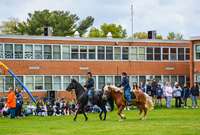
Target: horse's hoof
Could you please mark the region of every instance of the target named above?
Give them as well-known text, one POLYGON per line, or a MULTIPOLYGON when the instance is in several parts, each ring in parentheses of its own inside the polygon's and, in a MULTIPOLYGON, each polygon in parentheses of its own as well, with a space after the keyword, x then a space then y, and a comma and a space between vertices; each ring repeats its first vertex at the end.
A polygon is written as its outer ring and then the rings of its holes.
POLYGON ((123 118, 126 119, 126 116, 123 118))
POLYGON ((139 118, 140 121, 142 118, 139 118))
POLYGON ((99 119, 102 120, 102 118, 99 119))
POLYGON ((122 118, 118 121, 123 121, 123 118, 122 118))
POLYGON ((76 120, 73 120, 73 122, 76 122, 76 120))
POLYGON ((104 121, 105 121, 105 119, 101 120, 104 121))
POLYGON ((87 119, 89 118, 85 119, 85 121, 89 120, 87 119))
POLYGON ((141 119, 144 120, 146 120, 146 118, 141 119))

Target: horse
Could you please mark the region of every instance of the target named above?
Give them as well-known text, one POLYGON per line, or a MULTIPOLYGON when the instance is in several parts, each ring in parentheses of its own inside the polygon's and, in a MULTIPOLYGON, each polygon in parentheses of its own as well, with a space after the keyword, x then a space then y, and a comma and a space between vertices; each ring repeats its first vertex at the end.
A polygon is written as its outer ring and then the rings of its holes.
MULTIPOLYGON (((109 97, 112 96, 115 101, 116 106, 117 104, 118 110, 118 115, 120 116, 120 120, 118 121, 124 121, 122 120, 127 118, 126 117, 123 113, 122 115, 122 110, 124 109, 126 105, 126 101, 123 98, 123 91, 121 89, 114 86, 108 86, 108 85, 104 87, 104 93, 103 97, 105 100, 109 97)), ((151 99, 152 98, 147 95, 147 94, 140 91, 135 91, 135 93, 138 99, 138 101, 132 100, 132 105, 135 105, 140 111, 139 115, 139 119, 142 119, 141 113, 142 115, 142 110, 144 110, 144 115, 143 119, 146 119, 147 107, 150 110, 154 109, 153 108, 153 103, 151 99), (145 106, 146 103, 146 108, 145 106)))
MULTIPOLYGON (((88 96, 87 91, 83 88, 81 84, 74 79, 72 79, 70 84, 69 85, 66 89, 66 91, 70 92, 70 90, 71 92, 74 88, 75 90, 76 97, 79 105, 79 107, 77 111, 73 121, 76 121, 77 115, 79 113, 80 109, 85 117, 85 121, 89 120, 88 119, 88 118, 85 113, 84 106, 86 106, 88 101, 88 96)), ((104 111, 104 118, 103 120, 106 120, 106 114, 107 112, 105 106, 107 101, 109 101, 110 107, 111 107, 111 111, 113 110, 114 106, 114 102, 112 98, 108 98, 108 100, 104 100, 102 97, 104 92, 102 91, 94 91, 93 94, 93 99, 92 104, 95 105, 99 106, 102 110, 100 114, 99 115, 101 121, 102 119, 102 114, 104 111)))

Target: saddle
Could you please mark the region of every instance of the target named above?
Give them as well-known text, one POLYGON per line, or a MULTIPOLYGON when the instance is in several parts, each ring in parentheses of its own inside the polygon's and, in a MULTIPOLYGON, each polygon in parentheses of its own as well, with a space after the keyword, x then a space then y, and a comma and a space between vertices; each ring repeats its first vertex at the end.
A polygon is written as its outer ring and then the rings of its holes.
MULTIPOLYGON (((138 101, 138 98, 136 94, 134 93, 136 92, 131 92, 130 94, 131 100, 138 101)), ((127 101, 127 99, 126 99, 124 91, 123 90, 122 96, 125 101, 127 101)))

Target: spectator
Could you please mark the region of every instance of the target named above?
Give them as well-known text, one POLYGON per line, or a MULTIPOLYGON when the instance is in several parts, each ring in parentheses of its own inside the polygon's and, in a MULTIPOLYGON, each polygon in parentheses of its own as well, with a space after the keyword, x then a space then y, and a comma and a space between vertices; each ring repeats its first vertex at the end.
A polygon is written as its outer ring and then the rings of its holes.
POLYGON ((162 82, 162 79, 159 79, 158 85, 159 84, 161 89, 163 90, 164 86, 162 82))
POLYGON ((4 117, 8 116, 9 118, 10 112, 9 106, 8 108, 5 100, 4 100, 1 106, 0 110, 2 117, 4 117))
POLYGON ((29 115, 30 114, 26 114, 26 110, 24 106, 22 104, 21 116, 25 117, 29 115))
POLYGON ((192 108, 194 108, 194 100, 195 102, 196 108, 198 108, 197 104, 197 100, 199 96, 199 88, 196 82, 195 82, 191 89, 192 103, 192 108))
POLYGON ((166 88, 168 84, 168 82, 166 82, 165 86, 163 88, 164 95, 166 102, 166 107, 167 105, 167 99, 166 92, 166 88))
POLYGON ((46 116, 46 115, 45 108, 44 110, 43 104, 38 104, 37 109, 38 116, 46 116))
POLYGON ((160 99, 160 105, 162 108, 162 97, 163 91, 160 87, 160 84, 157 84, 156 92, 157 98, 156 106, 158 106, 159 102, 160 99))
POLYGON ((48 100, 45 104, 45 108, 44 106, 45 112, 45 116, 48 116, 48 107, 50 103, 48 100))
POLYGON ((77 109, 76 108, 76 103, 74 98, 72 101, 72 105, 71 103, 69 110, 70 114, 73 114, 71 115, 76 114, 77 109))
MULTIPOLYGON (((154 77, 152 84, 152 89, 153 89, 152 93, 152 97, 153 99, 155 94, 155 102, 157 102, 157 98, 156 91, 157 86, 156 79, 154 77)), ((154 103, 154 102, 153 101, 153 103, 154 103)))
POLYGON ((146 93, 151 97, 153 103, 154 103, 153 92, 153 90, 151 82, 150 81, 146 87, 147 89, 146 93))
POLYGON ((10 107, 10 111, 11 115, 10 114, 10 119, 14 119, 15 117, 15 111, 16 105, 15 92, 14 93, 13 88, 9 88, 9 93, 7 103, 7 107, 10 107))
POLYGON ((42 99, 41 101, 40 98, 36 104, 36 108, 37 107, 41 105, 43 106, 43 104, 42 99))
POLYGON ((141 89, 143 93, 145 93, 145 89, 144 84, 143 82, 140 82, 139 88, 141 89))
POLYGON ((6 100, 3 100, 2 104, 0 106, 0 111, 3 109, 6 103, 6 100))
POLYGON ((177 82, 175 82, 175 84, 173 88, 173 91, 175 99, 175 107, 177 108, 181 108, 181 92, 182 90, 180 86, 179 86, 177 82), (178 103, 179 100, 179 105, 178 103))
POLYGON ((60 102, 61 110, 63 115, 66 115, 66 105, 65 100, 62 100, 61 104, 60 102))
POLYGON ((187 108, 188 110, 187 103, 187 99, 189 96, 189 87, 187 87, 187 83, 184 83, 184 86, 183 86, 181 95, 185 103, 184 108, 187 108))
POLYGON ((57 98, 56 105, 55 104, 54 109, 56 110, 55 113, 56 111, 56 116, 60 116, 62 111, 60 102, 61 102, 60 98, 57 98))
POLYGON ((50 103, 47 109, 48 116, 52 116, 55 112, 54 111, 53 105, 54 104, 50 103))
POLYGON ((17 118, 21 118, 22 115, 21 114, 22 107, 23 101, 23 95, 22 97, 21 89, 19 88, 15 88, 15 92, 16 104, 16 114, 17 118))
POLYGON ((171 108, 172 92, 171 84, 168 82, 167 85, 166 90, 167 104, 167 108, 171 108))
POLYGON ((101 108, 96 105, 93 107, 93 111, 91 112, 95 113, 99 113, 103 110, 101 108))
POLYGON ((32 114, 35 115, 35 113, 36 107, 32 105, 32 102, 30 102, 27 108, 27 110, 28 114, 32 114))
POLYGON ((138 87, 136 82, 134 82, 132 88, 131 92, 132 91, 134 91, 138 90, 138 87))
POLYGON ((70 105, 69 100, 66 100, 65 103, 65 110, 67 111, 65 111, 68 116, 69 114, 69 107, 70 105))

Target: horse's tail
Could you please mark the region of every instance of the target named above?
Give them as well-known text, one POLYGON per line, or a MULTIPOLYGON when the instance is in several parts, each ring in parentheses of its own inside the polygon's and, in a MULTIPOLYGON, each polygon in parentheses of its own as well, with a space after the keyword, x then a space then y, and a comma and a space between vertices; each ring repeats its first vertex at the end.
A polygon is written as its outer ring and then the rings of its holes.
POLYGON ((150 96, 146 93, 144 93, 146 96, 146 107, 150 110, 152 110, 154 105, 153 104, 153 103, 150 96))
POLYGON ((113 100, 112 96, 108 97, 107 99, 111 108, 111 111, 113 111, 114 107, 114 98, 113 100))

